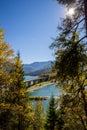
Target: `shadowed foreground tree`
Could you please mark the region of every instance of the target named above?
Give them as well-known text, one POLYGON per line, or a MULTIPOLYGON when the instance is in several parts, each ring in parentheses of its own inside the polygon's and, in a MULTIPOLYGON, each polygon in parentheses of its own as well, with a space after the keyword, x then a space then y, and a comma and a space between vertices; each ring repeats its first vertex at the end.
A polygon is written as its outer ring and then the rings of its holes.
POLYGON ((55 58, 56 56, 55 65, 55 70, 57 74, 56 77, 57 81, 57 85, 61 87, 62 88, 64 92, 63 99, 65 101, 61 101, 61 108, 59 109, 63 109, 64 113, 63 117, 64 125, 62 129, 65 130, 73 130, 73 129, 77 130, 78 128, 81 130, 87 130, 87 92, 86 88, 87 84, 87 54, 86 37, 86 33, 84 33, 84 30, 86 30, 85 26, 86 22, 84 21, 85 13, 85 5, 83 0, 74 0, 70 1, 66 0, 56 0, 60 3, 64 5, 69 8, 72 7, 74 7, 76 12, 75 13, 73 16, 65 16, 67 17, 63 19, 61 23, 61 26, 59 27, 58 28, 60 32, 56 39, 55 39, 54 43, 51 44, 51 49, 52 47, 55 51, 55 58))

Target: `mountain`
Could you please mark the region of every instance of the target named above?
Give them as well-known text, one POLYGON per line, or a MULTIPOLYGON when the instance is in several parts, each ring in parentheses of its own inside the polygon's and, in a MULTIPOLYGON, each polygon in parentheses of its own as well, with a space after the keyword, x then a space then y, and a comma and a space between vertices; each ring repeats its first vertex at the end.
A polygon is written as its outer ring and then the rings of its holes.
POLYGON ((23 67, 25 75, 27 74, 32 75, 36 75, 34 76, 39 75, 45 73, 47 73, 51 71, 51 67, 52 61, 48 61, 44 62, 36 62, 29 64, 23 64, 23 67))

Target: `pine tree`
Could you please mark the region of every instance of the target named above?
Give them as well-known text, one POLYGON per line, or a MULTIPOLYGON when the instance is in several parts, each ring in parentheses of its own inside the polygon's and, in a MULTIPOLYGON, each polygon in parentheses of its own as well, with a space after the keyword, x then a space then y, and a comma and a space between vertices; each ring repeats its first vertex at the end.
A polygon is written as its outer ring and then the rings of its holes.
POLYGON ((85 28, 84 24, 86 25, 87 20, 86 22, 85 6, 85 2, 82 0, 77 0, 79 1, 74 0, 70 1, 66 0, 56 0, 60 3, 64 5, 69 8, 74 6, 75 10, 75 14, 72 17, 68 16, 61 21, 61 25, 58 28, 60 32, 52 45, 51 43, 51 48, 53 48, 56 50, 55 53, 56 58, 55 65, 56 73, 57 73, 56 77, 58 85, 59 86, 62 88, 63 88, 64 93, 63 98, 63 100, 61 104, 61 108, 63 109, 64 113, 63 117, 64 123, 63 129, 66 130, 70 130, 74 129, 77 130, 78 128, 82 130, 87 130, 87 93, 86 89, 87 77, 87 51, 86 40, 87 34, 82 32, 85 30, 87 30, 87 28, 85 28))
POLYGON ((33 125, 33 129, 36 130, 43 130, 44 122, 45 115, 44 114, 44 109, 42 104, 41 101, 36 101, 36 104, 34 108, 34 112, 33 125))
POLYGON ((14 105, 15 109, 16 121, 17 119, 16 124, 16 126, 18 130, 27 130, 28 126, 29 128, 30 122, 30 115, 32 112, 32 107, 30 103, 29 102, 29 95, 26 91, 27 88, 25 83, 24 80, 24 73, 21 60, 20 59, 20 55, 19 52, 16 58, 15 56, 15 61, 13 69, 13 82, 11 94, 13 93, 13 96, 12 101, 14 105))
POLYGON ((4 41, 3 31, 1 29, 0 31, 0 130, 13 130, 14 127, 14 130, 27 130, 29 126, 31 123, 31 118, 33 118, 32 106, 31 105, 29 102, 29 95, 26 91, 26 85, 24 81, 24 74, 22 66, 22 61, 21 63, 19 52, 18 54, 15 58, 14 55, 13 50, 9 47, 11 46, 4 41))
POLYGON ((64 112, 61 108, 59 109, 58 109, 56 113, 57 117, 56 125, 55 130, 62 130, 64 125, 64 121, 63 116, 64 116, 64 112))
POLYGON ((48 130, 55 130, 56 120, 57 122, 56 112, 56 108, 54 96, 52 95, 49 102, 47 113, 46 119, 45 128, 48 130))

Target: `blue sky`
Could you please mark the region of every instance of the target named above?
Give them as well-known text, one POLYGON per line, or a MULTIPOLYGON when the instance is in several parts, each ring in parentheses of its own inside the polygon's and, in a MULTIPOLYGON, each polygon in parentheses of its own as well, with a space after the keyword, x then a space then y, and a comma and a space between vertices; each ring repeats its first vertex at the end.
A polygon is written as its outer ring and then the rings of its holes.
POLYGON ((30 63, 38 61, 45 61, 52 60, 54 59, 53 52, 53 51, 49 49, 50 44, 53 42, 52 38, 54 38, 57 36, 58 32, 57 27, 60 22, 60 18, 63 17, 64 11, 63 7, 59 6, 56 0, 0 0, 0 19, 1 29, 4 29, 5 31, 5 41, 10 44, 12 49, 14 49, 15 53, 16 54, 19 49, 21 56, 21 58, 23 63, 30 63))

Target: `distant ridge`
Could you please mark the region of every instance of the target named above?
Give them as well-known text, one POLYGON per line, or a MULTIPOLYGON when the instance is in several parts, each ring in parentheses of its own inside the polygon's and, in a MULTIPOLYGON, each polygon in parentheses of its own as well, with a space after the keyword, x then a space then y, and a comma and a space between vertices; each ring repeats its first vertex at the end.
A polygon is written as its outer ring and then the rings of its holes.
POLYGON ((23 64, 23 67, 25 75, 29 75, 34 76, 39 75, 45 73, 47 73, 51 71, 51 67, 52 61, 47 61, 43 62, 34 62, 30 64, 23 64))

